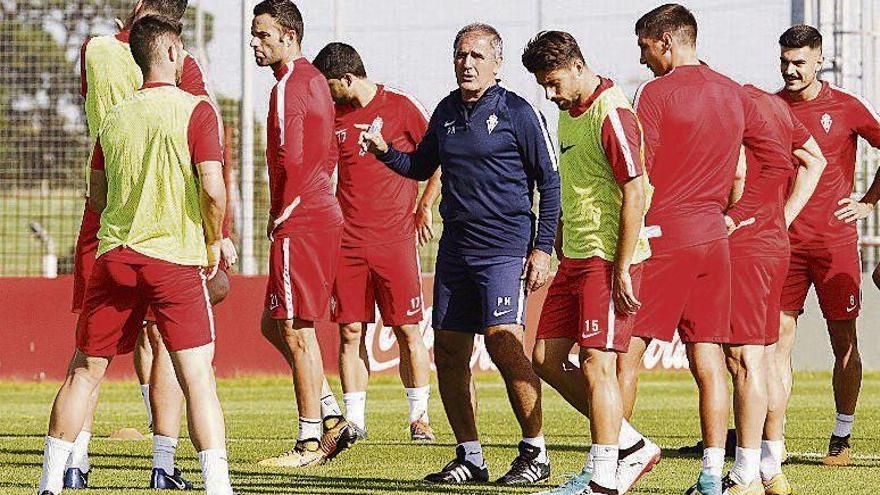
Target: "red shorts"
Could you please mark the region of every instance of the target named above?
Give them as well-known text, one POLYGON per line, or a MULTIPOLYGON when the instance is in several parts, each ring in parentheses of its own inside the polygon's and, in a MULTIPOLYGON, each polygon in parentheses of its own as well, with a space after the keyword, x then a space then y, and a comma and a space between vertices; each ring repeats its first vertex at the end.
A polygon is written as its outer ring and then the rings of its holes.
POLYGON ((71 311, 78 314, 82 308, 89 278, 95 263, 98 241, 97 235, 100 227, 100 216, 89 208, 86 200, 82 218, 81 226, 75 249, 74 262, 74 284, 71 311))
POLYGON ((780 309, 781 294, 788 268, 788 257, 779 257, 746 256, 731 259, 733 277, 731 283, 731 336, 728 343, 738 345, 771 345, 777 342, 779 337, 780 309))
POLYGON ((206 345, 214 341, 214 322, 204 277, 199 267, 179 265, 147 257, 126 248, 116 248, 97 259, 90 279, 77 329, 77 348, 87 355, 109 357, 133 350, 147 306, 154 306, 158 328, 169 351, 177 351, 206 345), (129 322, 137 322, 136 326, 129 322))
POLYGON ((375 322, 375 309, 378 304, 383 324, 387 326, 398 326, 419 323, 423 318, 421 273, 415 239, 411 238, 393 243, 367 247, 345 247, 341 249, 331 305, 333 322, 341 323, 375 322))
POLYGON ((265 297, 265 306, 272 319, 285 320, 298 319, 308 321, 327 320, 329 315, 329 303, 336 272, 341 240, 342 226, 316 232, 296 233, 288 237, 275 238, 271 243, 269 261, 269 277, 265 297))
POLYGON ((847 245, 829 249, 792 252, 788 272, 782 293, 781 311, 802 312, 807 294, 811 285, 815 285, 816 293, 825 320, 853 320, 859 315, 861 303, 861 263, 858 245, 847 245))
POLYGON ((677 328, 681 339, 684 343, 724 343, 728 341, 730 332, 731 265, 727 238, 653 255, 644 264, 641 291, 642 308, 637 312, 633 336, 671 342, 677 328))
MULTIPOLYGON (((582 347, 627 352, 636 316, 623 315, 615 310, 611 292, 614 268, 613 263, 597 257, 584 259, 563 259, 550 287, 542 309, 536 339, 564 338, 574 340, 582 347)), ((640 264, 631 267, 630 271, 634 293, 638 298, 642 269, 640 264)))

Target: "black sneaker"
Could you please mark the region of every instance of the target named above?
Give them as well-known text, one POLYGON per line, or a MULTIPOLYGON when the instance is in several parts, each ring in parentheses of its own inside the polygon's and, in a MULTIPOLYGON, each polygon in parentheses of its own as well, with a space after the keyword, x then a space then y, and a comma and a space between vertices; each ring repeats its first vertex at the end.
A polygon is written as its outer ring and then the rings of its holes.
POLYGON ((548 479, 550 475, 550 466, 549 461, 545 463, 539 462, 537 459, 540 453, 540 449, 521 441, 518 446, 519 454, 513 461, 508 472, 496 481, 496 483, 503 484, 535 484, 548 479))
POLYGON ((40 491, 39 495, 57 495, 52 492, 47 490, 45 490, 41 492, 40 491))
MULTIPOLYGON (((735 457, 736 447, 737 441, 735 429, 728 429, 725 445, 725 456, 731 458, 735 457)), ((700 457, 703 455, 704 447, 703 441, 701 440, 694 445, 680 447, 677 452, 682 455, 696 456, 700 457)))
POLYGON ((63 480, 63 487, 66 489, 84 489, 88 487, 88 480, 89 472, 85 470, 85 472, 78 468, 69 468, 65 470, 63 480))
POLYGON ((153 468, 151 474, 149 489, 176 490, 193 490, 193 484, 189 481, 182 477, 181 471, 175 467, 173 473, 174 474, 168 474, 164 469, 158 468, 153 468))
POLYGON ((488 470, 486 466, 480 467, 466 460, 466 453, 463 446, 457 446, 456 451, 456 458, 450 462, 439 472, 427 475, 424 480, 431 483, 454 484, 477 482, 487 482, 489 478, 488 474, 488 470))
POLYGON ((848 466, 851 462, 851 456, 850 435, 843 437, 839 437, 832 434, 829 443, 828 453, 826 455, 823 459, 823 465, 828 466, 848 466))

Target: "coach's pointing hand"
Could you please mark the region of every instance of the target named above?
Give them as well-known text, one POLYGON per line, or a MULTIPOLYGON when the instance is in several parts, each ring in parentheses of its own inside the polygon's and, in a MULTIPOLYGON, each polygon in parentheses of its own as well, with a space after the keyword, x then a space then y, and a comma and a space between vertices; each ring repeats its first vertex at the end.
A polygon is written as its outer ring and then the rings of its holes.
POLYGON ((543 251, 537 249, 533 249, 529 257, 524 275, 526 280, 526 292, 529 293, 540 289, 546 282, 549 276, 551 261, 551 256, 543 251))
POLYGON ((388 146, 380 132, 373 133, 369 133, 370 125, 368 124, 356 124, 355 127, 362 131, 359 138, 358 143, 360 146, 365 147, 366 151, 376 155, 382 154, 388 151, 388 146))

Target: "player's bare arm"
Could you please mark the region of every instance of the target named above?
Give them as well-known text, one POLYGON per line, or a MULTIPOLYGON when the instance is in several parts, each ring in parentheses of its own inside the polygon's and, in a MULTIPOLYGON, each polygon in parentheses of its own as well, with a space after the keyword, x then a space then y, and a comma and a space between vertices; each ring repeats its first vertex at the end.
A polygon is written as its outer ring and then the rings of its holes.
POLYGON ((200 188, 200 204, 206 243, 208 252, 208 271, 207 275, 209 279, 213 278, 217 271, 221 257, 222 231, 222 226, 226 205, 226 189, 223 177, 222 163, 215 161, 200 162, 196 166, 199 176, 200 188))
POLYGON ((745 148, 741 147, 736 169, 733 186, 731 192, 728 205, 731 206, 741 199, 745 186, 747 167, 745 148))
POLYGON ((434 175, 429 179, 421 196, 416 206, 415 217, 415 224, 419 246, 423 246, 435 238, 435 234, 433 228, 433 216, 432 209, 433 205, 440 193, 441 183, 440 184, 441 170, 439 167, 434 175))
POLYGON ((620 215, 618 243, 614 267, 613 297, 615 306, 621 312, 628 314, 635 314, 641 305, 633 290, 630 269, 642 225, 645 208, 645 197, 644 182, 640 176, 630 180, 621 186, 623 197, 620 215))
POLYGON ((793 153, 800 163, 792 190, 785 206, 785 220, 788 228, 812 196, 818 184, 827 163, 816 141, 812 137, 800 148, 796 149, 793 153))

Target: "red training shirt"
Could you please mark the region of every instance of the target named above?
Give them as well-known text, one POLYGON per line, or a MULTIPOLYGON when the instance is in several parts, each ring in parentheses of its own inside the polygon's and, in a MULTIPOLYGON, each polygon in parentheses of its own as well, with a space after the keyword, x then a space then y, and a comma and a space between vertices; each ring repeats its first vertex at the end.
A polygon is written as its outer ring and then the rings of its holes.
POLYGON ((794 113, 816 140, 826 159, 827 164, 814 193, 800 214, 793 222, 789 230, 791 250, 806 250, 838 247, 858 242, 857 226, 855 222, 848 224, 835 218, 834 212, 840 208, 839 201, 850 196, 853 191, 858 136, 864 137, 873 147, 880 147, 880 119, 869 103, 862 98, 822 81, 822 88, 815 99, 807 101, 793 101, 784 89, 778 93, 788 104, 794 113))
MULTIPOLYGON (((787 257, 789 253, 788 230, 785 223, 786 183, 778 186, 771 197, 762 203, 754 215, 754 223, 742 226, 732 234, 730 241, 731 257, 755 256, 770 257, 774 256, 787 257)), ((746 91, 754 101, 761 115, 768 125, 768 134, 793 151, 802 147, 811 137, 809 132, 794 115, 784 101, 779 97, 763 91, 751 85, 745 85, 746 91)), ((746 150, 746 186, 757 178, 763 165, 751 150, 746 150)), ((798 168, 798 161, 791 155, 789 181, 794 178, 798 168)))
POLYGON ((418 183, 394 172, 377 160, 373 154, 367 152, 361 157, 358 141, 361 131, 355 128, 355 124, 371 124, 377 116, 383 119, 382 133, 388 143, 398 150, 405 153, 413 151, 421 140, 426 130, 429 116, 423 106, 410 96, 380 84, 374 98, 363 108, 348 104, 336 105, 335 135, 339 153, 339 166, 337 196, 344 219, 343 245, 353 247, 377 245, 404 240, 415 236, 413 207, 418 193, 418 183))
POLYGON ((342 225, 342 215, 333 190, 331 175, 337 160, 333 129, 335 112, 327 81, 319 71, 305 59, 301 57, 275 70, 275 76, 278 82, 271 92, 267 127, 267 146, 266 153, 269 178, 270 200, 270 218, 274 220, 273 237, 286 237, 297 232, 320 230, 342 225))
POLYGON ((635 107, 643 128, 646 169, 655 189, 651 206, 646 217, 646 226, 660 226, 660 236, 651 239, 652 250, 657 253, 705 243, 728 237, 723 217, 729 199, 741 145, 751 148, 765 166, 756 180, 747 186, 742 199, 727 213, 737 224, 752 215, 769 190, 783 181, 790 168, 787 150, 778 142, 768 136, 767 126, 742 86, 705 65, 679 66, 667 74, 643 84, 636 94, 635 107))

